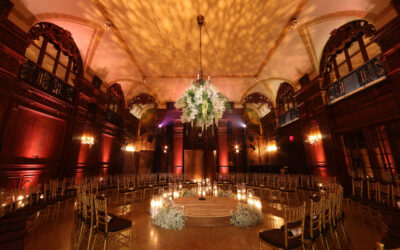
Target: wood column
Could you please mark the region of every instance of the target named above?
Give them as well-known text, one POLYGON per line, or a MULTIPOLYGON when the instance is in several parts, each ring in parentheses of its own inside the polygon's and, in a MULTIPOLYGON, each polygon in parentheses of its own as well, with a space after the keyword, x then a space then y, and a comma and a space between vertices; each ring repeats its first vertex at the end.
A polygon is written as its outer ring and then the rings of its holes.
POLYGON ((225 175, 229 173, 229 168, 228 161, 229 163, 228 156, 228 140, 227 127, 227 123, 224 119, 219 121, 218 132, 218 145, 219 165, 219 174, 221 175, 225 175))
POLYGON ((174 120, 173 125, 173 152, 174 157, 173 162, 173 172, 175 175, 179 175, 183 173, 183 124, 178 120, 174 120))

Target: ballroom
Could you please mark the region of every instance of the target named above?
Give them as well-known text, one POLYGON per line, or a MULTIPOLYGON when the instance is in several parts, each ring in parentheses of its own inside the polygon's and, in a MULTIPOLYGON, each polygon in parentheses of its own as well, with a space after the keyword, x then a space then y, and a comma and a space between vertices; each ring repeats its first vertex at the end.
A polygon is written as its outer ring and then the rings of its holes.
POLYGON ((270 249, 371 250, 400 249, 400 0, 83 0, 0 0, 0 250, 81 250, 106 249, 214 250, 270 249))

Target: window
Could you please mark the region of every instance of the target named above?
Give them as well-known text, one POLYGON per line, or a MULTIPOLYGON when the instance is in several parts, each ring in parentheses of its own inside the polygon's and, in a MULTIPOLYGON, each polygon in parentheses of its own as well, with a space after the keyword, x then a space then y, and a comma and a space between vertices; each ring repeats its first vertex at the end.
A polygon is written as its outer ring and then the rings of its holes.
POLYGON ((115 83, 107 89, 107 110, 120 115, 122 116, 122 110, 124 106, 124 97, 120 84, 116 83, 115 83))
POLYGON ((356 132, 348 133, 341 135, 341 138, 343 146, 344 154, 346 158, 346 164, 348 164, 348 168, 352 176, 356 178, 375 178, 371 166, 371 162, 368 153, 366 142, 362 131, 358 131, 356 132))
POLYGON ((350 173, 353 177, 362 178, 374 178, 384 182, 392 182, 398 173, 398 168, 396 162, 398 162, 400 153, 398 149, 400 145, 399 141, 400 137, 400 122, 394 123, 382 124, 360 129, 359 131, 342 134, 341 137, 346 163, 350 173))
POLYGON ((73 86, 78 71, 77 62, 80 57, 78 50, 69 32, 51 23, 39 23, 32 27, 29 33, 32 42, 27 48, 25 52, 26 58, 35 63, 43 69, 44 69, 49 73, 54 75, 61 80, 73 86), (61 49, 64 47, 68 49, 61 49))
POLYGON ((326 82, 333 83, 346 76, 363 65, 371 59, 377 57, 381 52, 379 46, 371 42, 369 38, 376 32, 374 26, 363 20, 357 20, 346 24, 331 32, 333 34, 330 38, 325 46, 321 60, 320 69, 325 76, 326 82))
POLYGON ((388 137, 387 130, 386 126, 380 125, 369 130, 372 141, 373 146, 375 155, 376 155, 377 165, 384 181, 391 182, 394 176, 396 176, 396 167, 393 154, 391 148, 388 137))
POLYGON ((296 104, 294 96, 295 92, 293 87, 289 84, 289 83, 283 82, 279 88, 277 96, 278 111, 278 115, 281 115, 287 112, 296 107, 296 104))

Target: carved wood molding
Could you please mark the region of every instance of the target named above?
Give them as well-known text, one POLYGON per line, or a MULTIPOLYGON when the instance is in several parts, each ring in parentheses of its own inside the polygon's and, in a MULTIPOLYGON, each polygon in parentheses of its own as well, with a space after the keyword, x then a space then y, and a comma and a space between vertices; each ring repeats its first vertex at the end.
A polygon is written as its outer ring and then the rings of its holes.
POLYGON ((129 110, 131 109, 133 105, 137 105, 139 104, 143 105, 150 104, 154 104, 154 106, 156 109, 158 105, 156 99, 152 96, 144 93, 135 97, 130 101, 128 106, 129 110))
POLYGON ((320 63, 320 72, 325 73, 327 69, 327 64, 331 57, 336 54, 342 50, 361 35, 365 35, 367 37, 372 37, 376 32, 375 27, 371 24, 364 20, 357 20, 348 23, 332 31, 331 35, 324 48, 322 56, 320 63))
POLYGON ((34 25, 28 32, 28 36, 30 40, 37 40, 41 36, 48 38, 52 44, 53 44, 65 54, 71 58, 76 64, 78 68, 78 72, 83 75, 83 65, 80 53, 74 41, 70 32, 54 24, 46 22, 42 22, 34 25))
POLYGON ((256 92, 257 93, 253 93, 245 97, 243 104, 242 104, 245 109, 246 105, 246 104, 251 103, 257 103, 255 104, 262 103, 267 103, 268 106, 271 111, 273 108, 273 106, 271 100, 265 96, 261 94, 256 92))

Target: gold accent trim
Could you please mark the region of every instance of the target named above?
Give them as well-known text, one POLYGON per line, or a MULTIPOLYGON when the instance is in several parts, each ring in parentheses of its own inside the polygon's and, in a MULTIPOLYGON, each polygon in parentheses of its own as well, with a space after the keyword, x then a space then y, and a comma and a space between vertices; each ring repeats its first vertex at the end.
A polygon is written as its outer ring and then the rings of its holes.
POLYGON ((86 55, 87 60, 84 61, 87 61, 86 67, 90 67, 92 63, 94 57, 96 53, 98 47, 100 43, 100 41, 103 35, 105 30, 103 29, 99 30, 96 30, 95 38, 94 39, 93 44, 90 44, 88 50, 88 51, 86 55), (89 50, 90 48, 90 52, 89 50), (93 46, 90 46, 91 45, 93 46))

